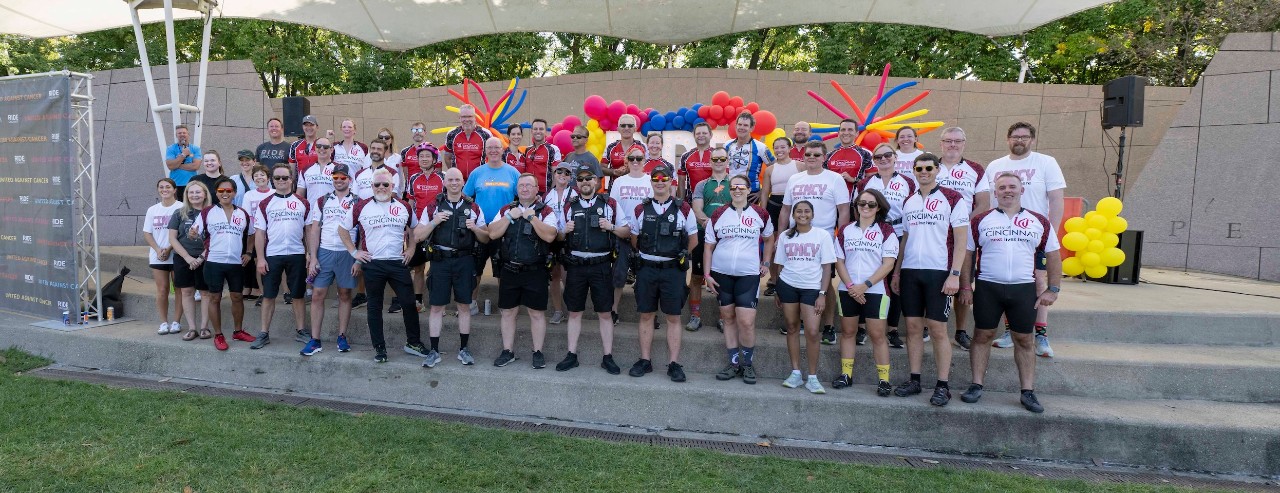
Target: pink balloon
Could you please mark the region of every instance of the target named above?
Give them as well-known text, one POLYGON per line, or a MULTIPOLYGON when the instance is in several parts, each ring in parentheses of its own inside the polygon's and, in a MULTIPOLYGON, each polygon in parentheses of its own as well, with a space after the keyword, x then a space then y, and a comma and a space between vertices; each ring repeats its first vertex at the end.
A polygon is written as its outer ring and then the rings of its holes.
POLYGON ((585 114, 592 118, 599 119, 605 115, 608 104, 604 98, 598 95, 590 95, 584 102, 583 109, 585 114))
POLYGON ((574 129, 578 126, 583 125, 583 122, 575 115, 569 115, 564 118, 561 124, 561 128, 572 131, 574 129))
POLYGON ((570 136, 571 132, 563 129, 553 134, 552 143, 558 147, 562 153, 567 154, 573 151, 573 147, 570 136))
POLYGON ((608 105, 607 114, 608 118, 615 121, 626 112, 626 104, 620 100, 616 100, 608 105))
POLYGON ((563 124, 559 123, 555 123, 551 128, 550 131, 552 135, 556 134, 557 133, 562 129, 564 128, 563 124))
POLYGON ((640 110, 637 105, 633 104, 629 104, 626 109, 626 114, 636 115, 640 114, 640 110))
POLYGON ((598 120, 598 124, 601 129, 605 131, 612 131, 616 129, 616 121, 605 118, 598 120))

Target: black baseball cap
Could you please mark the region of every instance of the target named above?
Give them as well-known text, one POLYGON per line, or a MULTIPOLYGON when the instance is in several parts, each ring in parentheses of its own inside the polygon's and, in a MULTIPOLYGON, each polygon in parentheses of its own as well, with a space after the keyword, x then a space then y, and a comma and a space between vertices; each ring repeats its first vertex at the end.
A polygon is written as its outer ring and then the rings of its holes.
POLYGON ((349 171, 349 167, 345 164, 339 164, 335 164, 331 174, 342 174, 348 177, 352 176, 349 171))

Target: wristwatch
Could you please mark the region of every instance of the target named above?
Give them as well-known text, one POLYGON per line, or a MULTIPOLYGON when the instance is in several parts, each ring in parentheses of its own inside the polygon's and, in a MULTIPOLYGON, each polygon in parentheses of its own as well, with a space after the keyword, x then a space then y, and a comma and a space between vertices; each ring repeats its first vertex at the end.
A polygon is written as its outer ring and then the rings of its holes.
POLYGON ((1048 286, 1047 290, 1056 294, 1060 292, 1060 287, 1058 286, 1048 286))
POLYGON ((961 275, 961 271, 959 270, 954 269, 950 271, 950 275, 953 276, 957 276, 957 277, 961 275))
POLYGON ((826 290, 819 290, 818 293, 820 296, 824 296, 826 292, 826 290))
POLYGON ((874 282, 873 284, 869 279, 867 280, 865 280, 864 283, 868 288, 870 288, 874 286, 874 282))

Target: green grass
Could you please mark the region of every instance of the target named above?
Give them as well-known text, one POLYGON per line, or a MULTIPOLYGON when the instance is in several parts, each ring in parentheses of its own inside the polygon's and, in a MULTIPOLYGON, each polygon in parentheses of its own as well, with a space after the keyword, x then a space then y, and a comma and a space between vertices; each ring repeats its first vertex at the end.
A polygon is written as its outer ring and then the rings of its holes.
POLYGON ((177 393, 114 389, 77 382, 49 381, 18 374, 49 363, 11 348, 0 353, 0 492, 184 491, 186 487, 198 492, 280 491, 640 491, 858 491, 897 492, 1182 491, 1171 488, 1042 480, 1019 475, 947 470, 919 470, 728 455, 709 451, 596 441, 547 434, 517 432, 370 414, 356 416, 337 412, 177 393))

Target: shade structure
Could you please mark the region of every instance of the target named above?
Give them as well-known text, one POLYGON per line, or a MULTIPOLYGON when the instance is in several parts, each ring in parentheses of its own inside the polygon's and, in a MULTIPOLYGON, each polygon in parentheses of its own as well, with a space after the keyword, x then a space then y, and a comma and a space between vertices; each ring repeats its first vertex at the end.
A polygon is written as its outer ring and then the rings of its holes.
MULTIPOLYGON (((341 32, 387 50, 405 50, 433 43, 478 35, 511 32, 573 32, 617 37, 661 44, 677 44, 730 33, 801 24, 857 22, 892 23, 938 27, 990 36, 1016 35, 1059 18, 1116 0, 607 0, 218 0, 214 17, 263 19, 310 25, 341 32)), ((0 3, 0 33, 40 37, 66 36, 131 25, 128 2, 105 0, 5 0, 0 3)), ((163 9, 140 10, 143 23, 163 21, 163 9)), ((199 18, 199 13, 190 10, 175 10, 175 19, 199 18)), ((177 0, 175 4, 189 3, 193 0, 177 0)))

